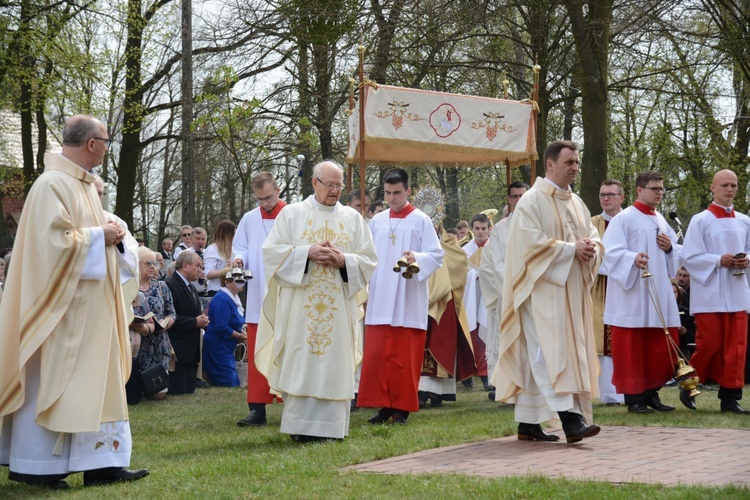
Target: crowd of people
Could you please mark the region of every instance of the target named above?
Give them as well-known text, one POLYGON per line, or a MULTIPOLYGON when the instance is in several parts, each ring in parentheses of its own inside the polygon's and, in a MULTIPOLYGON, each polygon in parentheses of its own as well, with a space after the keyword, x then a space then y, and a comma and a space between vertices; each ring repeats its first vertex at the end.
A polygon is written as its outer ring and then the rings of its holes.
MULTIPOLYGON (((633 414, 674 411, 658 397, 660 388, 674 381, 677 356, 692 364, 701 381, 717 383, 722 413, 749 414, 739 403, 744 385, 750 288, 746 272, 750 250, 750 218, 732 209, 739 180, 730 170, 717 171, 712 182, 713 204, 692 218, 683 242, 657 210, 665 192, 663 176, 651 170, 637 174, 634 205, 623 208, 625 195, 621 181, 609 178, 599 187, 600 214, 594 216, 572 189, 581 164, 576 143, 553 141, 544 153, 545 174, 532 185, 517 181, 507 187, 507 204, 496 224, 490 210, 448 229, 409 202, 411 190, 407 171, 394 167, 383 176, 384 199, 371 203, 369 193, 351 190, 342 204, 344 170, 335 161, 323 161, 313 167, 312 196, 287 206, 271 173, 257 173, 251 185, 257 206, 238 221, 220 220, 210 240, 204 227, 181 226, 178 243, 165 237, 158 253, 138 244, 122 221, 100 209, 101 181, 90 171, 100 163, 110 141, 103 123, 89 116, 75 116, 65 125, 63 152, 45 156, 46 171, 32 187, 20 224, 10 280, 5 280, 9 258, 0 261, 0 277, 5 284, 0 344, 0 464, 9 466, 11 480, 63 488, 68 474, 83 470, 85 486, 139 479, 149 474, 147 469, 129 470, 131 443, 126 404, 194 393, 200 387, 245 385, 249 413, 236 424, 241 427, 267 426, 266 405, 284 403, 279 430, 298 442, 341 440, 348 436, 351 411, 371 407, 370 425, 407 424, 411 413, 456 399, 456 384, 478 377, 491 400, 513 407, 519 440, 557 441, 561 438, 541 425, 559 420, 568 444, 598 435, 592 404, 624 405, 633 414), (241 343, 247 355, 247 380, 238 377, 235 352, 241 343), (119 445, 84 447, 104 433, 119 445), (52 277, 53 286, 35 286, 34 275, 52 277)), ((689 410, 698 408, 694 395, 681 387, 680 400, 689 410)))

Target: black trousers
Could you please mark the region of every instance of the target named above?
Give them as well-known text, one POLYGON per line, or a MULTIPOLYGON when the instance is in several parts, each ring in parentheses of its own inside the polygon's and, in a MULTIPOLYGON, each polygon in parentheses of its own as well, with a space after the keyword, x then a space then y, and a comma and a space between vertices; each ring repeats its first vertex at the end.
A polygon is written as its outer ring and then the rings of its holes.
POLYGON ((196 384, 196 379, 198 366, 198 362, 191 362, 185 363, 175 362, 175 371, 169 373, 169 385, 168 394, 172 395, 187 394, 191 394, 195 392, 196 384))

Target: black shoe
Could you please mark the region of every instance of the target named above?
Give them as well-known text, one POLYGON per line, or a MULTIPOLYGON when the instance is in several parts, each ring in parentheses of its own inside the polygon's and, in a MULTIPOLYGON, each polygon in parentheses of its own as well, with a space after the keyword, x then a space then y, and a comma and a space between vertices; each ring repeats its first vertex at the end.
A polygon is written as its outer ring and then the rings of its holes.
POLYGON ((388 408, 382 408, 373 416, 368 419, 368 422, 372 424, 380 424, 388 422, 393 415, 395 410, 388 408))
POLYGON ((483 388, 485 391, 489 391, 488 378, 486 375, 484 376, 480 376, 480 378, 483 384, 483 388))
POLYGON ((267 417, 256 410, 251 410, 249 414, 244 419, 237 421, 237 426, 241 427, 252 426, 262 426, 267 424, 267 417))
POLYGON ((428 395, 430 400, 430 405, 433 407, 440 407, 443 405, 443 401, 442 396, 435 393, 429 392, 428 391, 428 395))
POLYGON ((695 398, 690 396, 690 391, 684 389, 680 389, 679 399, 682 404, 689 409, 693 410, 697 409, 695 398))
POLYGON ((643 414, 654 413, 654 410, 647 407, 645 403, 635 403, 630 405, 629 404, 627 411, 633 413, 643 414))
POLYGON ((39 475, 20 473, 9 471, 8 474, 8 479, 10 480, 27 484, 46 487, 52 489, 66 489, 69 487, 67 482, 64 479, 68 476, 67 474, 53 475, 39 475))
POLYGON ((664 404, 663 404, 657 396, 651 398, 647 398, 645 402, 646 406, 650 407, 657 411, 664 412, 674 411, 676 407, 664 404))
POLYGON ((722 401, 721 406, 721 412, 724 413, 745 414, 746 415, 750 414, 750 410, 743 409, 736 400, 732 400, 728 402, 722 401))
POLYGON ((473 379, 474 378, 470 377, 462 381, 461 382, 461 383, 464 387, 471 388, 473 387, 473 379))
POLYGON ((491 391, 487 393, 488 397, 489 400, 494 402, 495 400, 496 391, 494 390, 491 391))
POLYGON ((611 403, 606 403, 606 406, 609 407, 616 407, 621 405, 621 403, 613 402, 609 402, 611 403))
POLYGON ((418 391, 418 395, 419 409, 424 409, 426 408, 429 397, 428 393, 425 391, 418 391))
POLYGON ((407 425, 407 421, 409 414, 409 412, 396 410, 393 414, 393 422, 394 424, 403 425, 407 425))
POLYGON ((325 437, 305 435, 291 434, 290 436, 293 441, 300 443, 319 443, 331 441, 342 441, 343 439, 339 438, 325 437))
POLYGON ((546 433, 539 424, 533 424, 519 423, 518 428, 518 435, 517 433, 518 440, 541 441, 552 442, 557 441, 561 438, 557 435, 546 433))
POLYGON ((596 424, 588 425, 582 420, 572 425, 565 431, 567 443, 573 443, 578 442, 585 438, 596 436, 600 432, 601 428, 596 424))
POLYGON ((351 400, 350 407, 350 412, 354 412, 359 410, 359 408, 357 405, 357 399, 358 393, 355 393, 354 395, 354 399, 351 400))
POLYGON ((496 390, 495 386, 489 384, 485 387, 485 391, 490 392, 494 391, 496 390))
POLYGON ((210 387, 210 385, 205 381, 199 378, 196 378, 196 387, 199 388, 204 389, 210 387))
POLYGON ((105 468, 88 471, 84 471, 84 486, 92 486, 139 480, 145 477, 150 473, 148 469, 129 470, 124 468, 105 468))

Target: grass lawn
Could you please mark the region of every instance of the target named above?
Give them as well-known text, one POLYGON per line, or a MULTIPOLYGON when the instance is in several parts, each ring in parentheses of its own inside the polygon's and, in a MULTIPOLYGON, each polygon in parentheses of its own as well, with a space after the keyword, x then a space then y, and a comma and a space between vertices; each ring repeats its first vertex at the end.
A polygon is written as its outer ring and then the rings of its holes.
MULTIPOLYGON (((244 390, 220 388, 200 389, 192 396, 172 397, 163 402, 145 401, 131 409, 131 423, 134 441, 132 468, 149 467, 152 475, 139 482, 103 487, 82 488, 82 474, 71 475, 68 479, 71 488, 64 492, 54 492, 8 481, 4 471, 0 471, 0 495, 1 499, 59 496, 66 498, 236 498, 259 497, 296 498, 508 498, 684 498, 750 498, 750 491, 738 488, 663 487, 652 485, 617 485, 600 482, 557 480, 536 476, 491 479, 454 475, 407 475, 389 476, 341 471, 345 466, 432 448, 495 438, 514 434, 516 429, 512 409, 498 408, 480 388, 468 389, 458 385, 458 401, 412 414, 407 426, 371 425, 365 420, 375 412, 365 409, 352 413, 349 437, 341 443, 298 444, 278 432, 282 406, 268 406, 269 425, 261 428, 238 428, 235 423, 247 414, 244 390)), ((707 390, 698 398, 699 412, 691 412, 679 404, 675 387, 661 390, 662 400, 679 408, 675 412, 639 416, 628 414, 624 407, 595 406, 595 422, 601 425, 642 425, 750 429, 750 417, 720 414, 716 392, 707 390)), ((686 450, 664 450, 676 457, 686 450)))

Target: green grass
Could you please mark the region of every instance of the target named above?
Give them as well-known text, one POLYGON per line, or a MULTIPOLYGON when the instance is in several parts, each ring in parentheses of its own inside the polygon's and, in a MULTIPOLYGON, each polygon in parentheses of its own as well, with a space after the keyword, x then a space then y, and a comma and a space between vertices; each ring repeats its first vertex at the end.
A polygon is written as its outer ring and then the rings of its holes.
MULTIPOLYGON (((5 473, 0 474, 0 499, 58 496, 69 498, 238 498, 261 497, 296 498, 474 498, 649 498, 750 498, 750 491, 739 488, 663 487, 656 485, 632 484, 618 485, 601 482, 552 479, 536 476, 489 479, 457 475, 381 475, 342 471, 345 466, 432 448, 495 438, 516 433, 512 409, 504 409, 489 401, 484 391, 459 386, 458 401, 411 415, 408 426, 374 426, 366 422, 373 410, 361 410, 352 414, 350 435, 344 442, 299 445, 278 431, 282 406, 268 406, 269 425, 261 428, 237 428, 236 421, 247 414, 244 390, 215 388, 200 390, 193 396, 172 397, 163 402, 146 401, 131 409, 131 425, 134 439, 133 468, 148 467, 152 474, 140 482, 83 489, 81 473, 67 478, 71 488, 65 492, 54 492, 8 481, 5 473)), ((595 420, 600 425, 640 425, 750 429, 750 417, 720 414, 716 392, 706 391, 698 398, 699 412, 691 412, 678 404, 676 388, 666 388, 660 392, 663 400, 678 407, 678 411, 640 416, 628 414, 624 407, 595 406, 595 420)))

